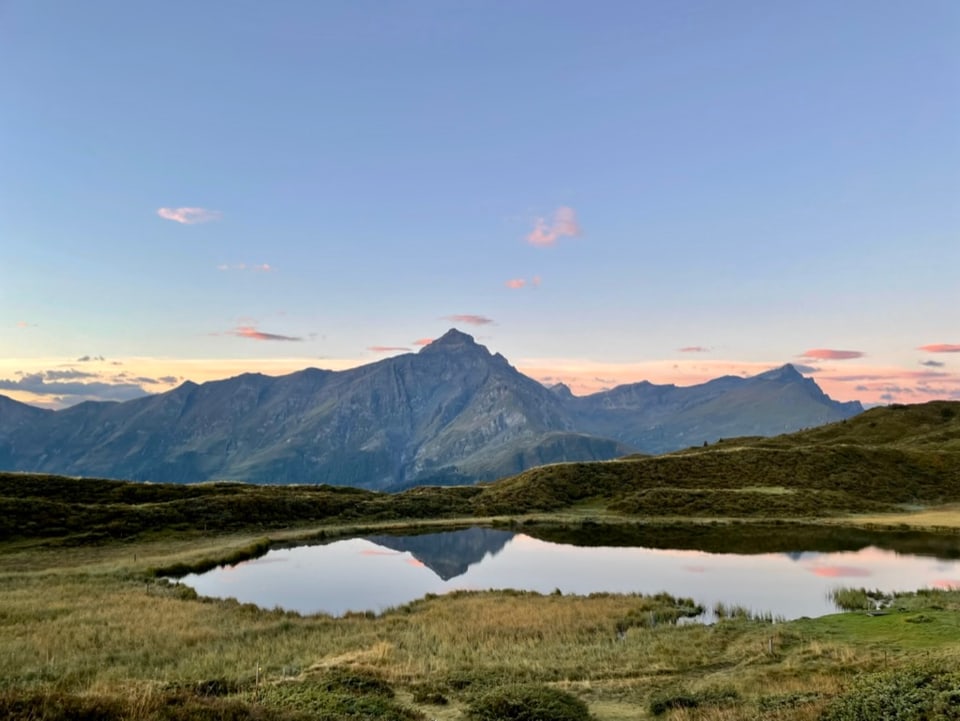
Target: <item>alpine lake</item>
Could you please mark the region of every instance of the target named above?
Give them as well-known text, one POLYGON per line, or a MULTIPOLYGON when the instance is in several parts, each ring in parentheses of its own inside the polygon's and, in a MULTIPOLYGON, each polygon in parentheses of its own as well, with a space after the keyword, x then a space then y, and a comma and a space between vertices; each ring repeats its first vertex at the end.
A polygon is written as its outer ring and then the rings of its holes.
POLYGON ((819 616, 837 611, 830 592, 845 586, 887 592, 960 587, 960 546, 954 538, 916 531, 873 532, 860 529, 796 525, 647 528, 640 526, 611 529, 586 524, 579 528, 541 527, 508 530, 482 527, 415 535, 369 535, 293 547, 276 547, 257 558, 178 579, 205 597, 231 598, 265 608, 278 608, 309 614, 379 613, 431 594, 440 595, 460 590, 510 589, 545 594, 660 593, 690 598, 706 609, 697 621, 712 622, 718 610, 734 608, 782 619, 819 616))

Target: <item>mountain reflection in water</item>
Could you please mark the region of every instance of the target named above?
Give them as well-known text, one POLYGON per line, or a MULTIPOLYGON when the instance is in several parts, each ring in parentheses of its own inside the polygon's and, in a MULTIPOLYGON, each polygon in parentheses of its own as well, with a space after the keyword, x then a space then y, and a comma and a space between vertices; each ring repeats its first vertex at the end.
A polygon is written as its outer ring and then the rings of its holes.
POLYGON ((467 530, 407 536, 390 536, 386 535, 368 536, 366 540, 386 548, 409 553, 445 581, 465 574, 471 566, 480 562, 487 556, 496 556, 514 536, 513 532, 478 527, 474 527, 467 530))
POLYGON ((602 592, 653 594, 661 591, 692 598, 708 608, 719 602, 790 618, 821 615, 835 610, 828 598, 830 590, 844 585, 889 591, 960 585, 960 563, 957 559, 956 538, 911 532, 902 534, 845 533, 832 529, 774 528, 743 527, 695 529, 695 536, 682 537, 679 529, 608 529, 585 527, 578 529, 532 528, 530 532, 552 540, 487 528, 419 535, 353 538, 320 545, 273 549, 261 558, 180 579, 204 596, 231 597, 263 607, 339 615, 352 611, 382 611, 425 596, 457 590, 512 589, 583 594, 602 592))

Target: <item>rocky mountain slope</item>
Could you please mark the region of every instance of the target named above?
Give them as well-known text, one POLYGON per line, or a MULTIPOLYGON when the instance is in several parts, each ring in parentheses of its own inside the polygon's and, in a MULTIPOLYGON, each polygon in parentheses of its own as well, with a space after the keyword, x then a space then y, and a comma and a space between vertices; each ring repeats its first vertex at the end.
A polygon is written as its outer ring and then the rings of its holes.
POLYGON ((724 438, 755 435, 769 436, 817 426, 855 415, 864 410, 859 402, 837 403, 826 396, 812 379, 805 378, 790 364, 749 378, 726 376, 695 386, 656 385, 646 382, 621 386, 585 397, 576 397, 555 387, 578 428, 588 433, 612 438, 648 453, 663 453, 724 438))
POLYGON ((121 403, 88 402, 57 412, 41 410, 0 397, 0 469, 171 482, 231 479, 265 483, 325 483, 394 490, 416 484, 468 482, 505 476, 544 463, 611 459, 633 451, 660 452, 741 434, 770 435, 848 417, 862 410, 858 403, 843 404, 832 401, 790 366, 751 379, 725 378, 687 388, 640 383, 581 398, 545 387, 515 370, 500 354, 492 354, 466 334, 453 330, 415 354, 406 354, 342 372, 308 369, 277 378, 252 373, 199 385, 189 382, 169 392, 121 403))

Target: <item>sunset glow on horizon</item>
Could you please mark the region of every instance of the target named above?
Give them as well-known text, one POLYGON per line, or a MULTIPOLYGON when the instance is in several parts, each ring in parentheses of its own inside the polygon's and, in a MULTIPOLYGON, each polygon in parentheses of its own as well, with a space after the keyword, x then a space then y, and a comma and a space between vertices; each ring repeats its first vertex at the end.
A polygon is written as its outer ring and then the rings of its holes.
POLYGON ((217 1, 190 6, 190 21, 139 3, 51 4, 12 0, 0 10, 0 86, 13 112, 0 116, 0 239, 0 396, 57 409, 86 400, 118 401, 253 371, 277 376, 309 367, 341 370, 417 350, 455 326, 545 385, 564 382, 578 395, 641 381, 691 386, 724 375, 749 376, 791 363, 836 400, 880 404, 960 398, 960 77, 956 63, 960 3, 932 0, 920 11, 906 3, 643 3, 459 4, 434 0, 369 8, 344 2, 228 5, 217 1))

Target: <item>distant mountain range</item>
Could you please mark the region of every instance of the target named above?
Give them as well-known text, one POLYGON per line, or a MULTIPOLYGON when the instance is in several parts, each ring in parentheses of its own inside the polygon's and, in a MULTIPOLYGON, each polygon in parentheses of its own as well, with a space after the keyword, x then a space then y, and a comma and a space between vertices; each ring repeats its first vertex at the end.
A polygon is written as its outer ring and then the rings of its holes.
POLYGON ((308 369, 276 378, 253 373, 200 385, 188 382, 168 392, 124 402, 87 402, 59 411, 40 409, 0 396, 0 469, 169 482, 195 482, 222 478, 262 483, 324 483, 393 490, 420 484, 457 483, 493 479, 551 462, 612 459, 632 452, 659 453, 740 435, 774 435, 846 418, 863 411, 859 402, 836 403, 789 365, 749 378, 725 377, 692 387, 637 383, 578 398, 564 386, 546 387, 517 371, 499 354, 492 354, 467 334, 452 330, 419 351, 341 372, 308 369))

